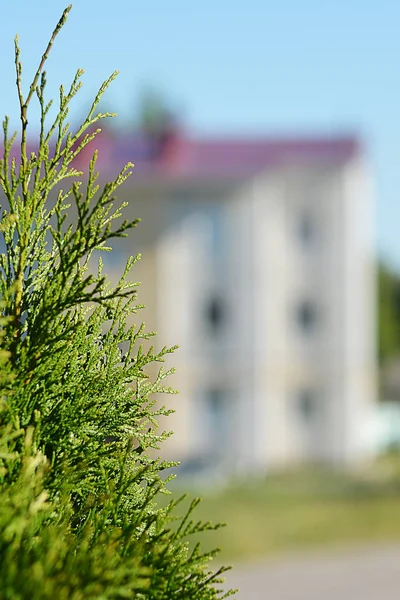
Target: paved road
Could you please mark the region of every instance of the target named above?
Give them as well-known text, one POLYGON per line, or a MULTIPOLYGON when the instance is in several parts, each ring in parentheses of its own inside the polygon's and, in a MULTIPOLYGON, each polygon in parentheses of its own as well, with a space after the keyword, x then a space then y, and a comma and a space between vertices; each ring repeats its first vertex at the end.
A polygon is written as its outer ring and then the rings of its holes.
POLYGON ((240 600, 400 600, 400 544, 341 551, 333 551, 312 555, 304 555, 282 559, 269 560, 235 568, 226 575, 228 587, 240 588, 240 592, 234 597, 240 600))

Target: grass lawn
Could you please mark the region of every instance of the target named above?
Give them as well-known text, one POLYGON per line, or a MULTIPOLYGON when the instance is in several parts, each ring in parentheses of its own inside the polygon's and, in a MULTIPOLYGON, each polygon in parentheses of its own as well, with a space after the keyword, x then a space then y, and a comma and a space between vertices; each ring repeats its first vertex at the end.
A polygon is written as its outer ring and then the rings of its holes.
POLYGON ((380 462, 367 472, 352 475, 316 470, 288 473, 281 475, 270 475, 262 479, 236 483, 218 492, 204 491, 201 495, 204 499, 194 514, 196 518, 215 522, 225 522, 229 525, 215 532, 203 534, 200 538, 205 549, 222 547, 221 559, 249 559, 257 556, 278 554, 305 549, 366 542, 400 540, 400 478, 399 459, 380 462))

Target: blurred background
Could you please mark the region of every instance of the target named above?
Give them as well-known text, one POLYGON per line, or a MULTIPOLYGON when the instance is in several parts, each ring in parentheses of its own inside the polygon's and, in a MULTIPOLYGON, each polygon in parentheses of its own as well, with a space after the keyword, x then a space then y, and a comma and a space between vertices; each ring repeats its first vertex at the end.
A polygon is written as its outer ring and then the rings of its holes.
MULTIPOLYGON (((158 345, 181 345, 170 361, 178 370, 170 383, 181 392, 168 403, 178 411, 163 426, 176 432, 165 445, 164 455, 182 462, 174 489, 191 487, 204 495, 204 517, 232 523, 209 541, 223 546, 223 558, 240 561, 315 548, 400 542, 400 215, 399 191, 400 75, 398 71, 400 4, 394 0, 338 0, 333 3, 304 0, 187 3, 182 1, 140 3, 115 0, 111 3, 77 2, 49 57, 47 96, 57 98, 59 84, 68 85, 78 67, 85 67, 84 84, 71 115, 72 125, 83 118, 101 82, 117 68, 121 71, 99 108, 119 113, 76 164, 84 170, 94 147, 100 150, 99 167, 103 177, 114 176, 127 160, 136 164, 133 176, 120 192, 120 199, 129 201, 128 217, 142 217, 141 226, 107 260, 107 271, 116 279, 130 253, 144 253, 134 276, 142 282, 139 295, 147 327, 158 331, 158 345)), ((0 113, 9 114, 12 126, 18 127, 12 38, 19 32, 26 84, 35 70, 51 32, 65 6, 58 0, 4 6, 2 12, 0 113)), ((32 140, 37 132, 34 109, 30 121, 32 140)))

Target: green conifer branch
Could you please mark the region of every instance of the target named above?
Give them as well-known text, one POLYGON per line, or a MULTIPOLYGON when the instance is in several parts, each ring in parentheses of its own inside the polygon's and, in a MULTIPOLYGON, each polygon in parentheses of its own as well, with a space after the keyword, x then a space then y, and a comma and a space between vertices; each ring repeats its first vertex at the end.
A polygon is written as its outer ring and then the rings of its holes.
POLYGON ((196 521, 192 516, 198 502, 194 501, 183 518, 174 515, 178 502, 173 500, 165 507, 158 502, 161 495, 169 494, 168 484, 174 476, 165 472, 176 464, 159 456, 160 445, 172 432, 159 430, 159 419, 173 412, 159 401, 159 394, 176 392, 165 383, 174 370, 160 365, 175 348, 150 346, 155 333, 146 331, 144 323, 131 324, 131 319, 143 306, 137 302, 137 282, 130 280, 131 272, 141 255, 129 259, 120 280, 112 287, 103 271, 101 257, 95 270, 92 263, 100 251, 110 251, 113 238, 125 237, 140 220, 121 221, 125 204, 116 202, 116 193, 131 174, 133 165, 129 162, 113 180, 100 187, 96 170, 97 150, 93 152, 86 177, 72 165, 84 147, 94 144, 99 132, 96 123, 114 113, 96 113, 101 97, 116 76, 116 71, 102 84, 81 126, 73 133, 67 120, 70 103, 80 89, 83 70, 78 70, 67 93, 60 87, 58 115, 47 125, 50 103, 45 100, 46 82, 45 64, 55 39, 70 13, 69 5, 56 26, 24 100, 19 44, 15 38, 15 58, 21 129, 21 146, 19 159, 12 155, 16 135, 8 136, 8 117, 3 121, 4 152, 0 164, 0 186, 6 202, 0 213, 0 233, 5 251, 0 254, 0 579, 5 600, 36 600, 97 598, 145 600, 214 600, 225 596, 216 587, 224 568, 213 572, 208 565, 216 552, 202 553, 198 544, 188 547, 192 535, 216 528, 212 524, 196 521), (40 106, 39 148, 27 157, 28 109, 35 94, 40 106))

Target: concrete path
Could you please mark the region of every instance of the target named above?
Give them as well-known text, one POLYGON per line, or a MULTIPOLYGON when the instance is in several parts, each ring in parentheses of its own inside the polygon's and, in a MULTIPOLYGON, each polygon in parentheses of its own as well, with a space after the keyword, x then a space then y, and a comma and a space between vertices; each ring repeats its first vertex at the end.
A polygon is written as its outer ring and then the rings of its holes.
POLYGON ((228 587, 240 588, 240 592, 234 598, 241 600, 400 600, 400 544, 340 551, 332 551, 316 554, 301 555, 282 559, 267 560, 235 568, 226 575, 228 587))

